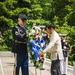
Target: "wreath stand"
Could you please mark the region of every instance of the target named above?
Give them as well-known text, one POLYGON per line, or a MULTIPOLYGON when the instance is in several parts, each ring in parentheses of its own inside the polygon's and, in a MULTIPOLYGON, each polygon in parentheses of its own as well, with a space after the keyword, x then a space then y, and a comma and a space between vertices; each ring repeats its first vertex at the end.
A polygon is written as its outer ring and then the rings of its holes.
MULTIPOLYGON (((38 68, 40 72, 39 75, 42 75, 41 71, 42 63, 41 63, 39 68, 38 68)), ((38 75, 37 68, 35 67, 34 66, 35 70, 35 75, 38 75)))
MULTIPOLYGON (((35 66, 35 75, 39 75, 37 73, 37 68, 35 66)), ((40 69, 40 75, 42 75, 41 72, 40 68, 39 71, 40 69)))

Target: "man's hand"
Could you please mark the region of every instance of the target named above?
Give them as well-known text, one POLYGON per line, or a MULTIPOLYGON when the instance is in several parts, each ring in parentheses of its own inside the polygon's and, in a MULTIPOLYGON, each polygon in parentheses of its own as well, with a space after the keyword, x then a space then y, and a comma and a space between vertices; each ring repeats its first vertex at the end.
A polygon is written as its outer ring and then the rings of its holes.
POLYGON ((40 51, 38 54, 39 58, 40 57, 43 55, 43 51, 40 51))

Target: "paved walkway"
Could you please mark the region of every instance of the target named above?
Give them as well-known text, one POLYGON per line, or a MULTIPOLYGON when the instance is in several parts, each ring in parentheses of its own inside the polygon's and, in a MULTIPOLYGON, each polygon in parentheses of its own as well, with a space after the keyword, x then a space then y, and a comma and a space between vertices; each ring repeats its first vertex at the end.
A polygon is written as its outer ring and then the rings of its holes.
MULTIPOLYGON (((14 64, 14 60, 13 55, 9 52, 10 53, 5 52, 7 53, 0 53, 0 56, 3 70, 4 75, 13 75, 13 70, 14 66, 13 68, 14 64)), ((36 72, 35 74, 35 66, 34 68, 32 63, 29 63, 29 75, 51 75, 50 72, 50 64, 46 62, 45 70, 42 70, 36 69, 37 74, 36 72)), ((70 70, 68 70, 68 74, 66 75, 73 75, 72 71, 70 70)), ((2 75, 1 70, 1 65, 0 68, 0 75, 2 75)), ((20 75, 21 75, 21 74, 20 73, 20 75)))
MULTIPOLYGON (((46 70, 41 70, 41 72, 38 68, 37 70, 37 74, 35 74, 35 69, 32 65, 32 68, 31 66, 29 67, 30 71, 34 74, 32 75, 51 75, 50 72, 50 64, 47 64, 46 62, 45 69, 46 70)), ((69 69, 68 68, 68 72, 67 75, 73 75, 73 71, 69 69)))

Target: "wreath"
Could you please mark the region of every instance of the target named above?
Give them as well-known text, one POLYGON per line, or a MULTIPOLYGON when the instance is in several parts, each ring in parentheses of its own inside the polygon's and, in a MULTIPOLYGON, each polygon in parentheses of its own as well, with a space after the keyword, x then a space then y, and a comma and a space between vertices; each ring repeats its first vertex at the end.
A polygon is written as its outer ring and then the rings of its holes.
POLYGON ((44 61, 44 56, 43 55, 40 57, 38 57, 38 55, 39 51, 40 51, 46 48, 45 42, 42 38, 41 40, 39 39, 37 40, 33 40, 28 43, 28 44, 30 51, 30 59, 32 63, 33 61, 34 66, 37 68, 41 68, 42 65, 44 61))

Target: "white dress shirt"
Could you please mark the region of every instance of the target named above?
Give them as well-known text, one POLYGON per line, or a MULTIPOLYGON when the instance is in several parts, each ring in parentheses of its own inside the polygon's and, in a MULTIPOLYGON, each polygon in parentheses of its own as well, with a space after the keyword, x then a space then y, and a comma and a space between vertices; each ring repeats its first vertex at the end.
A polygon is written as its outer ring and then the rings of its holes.
POLYGON ((51 54, 51 60, 57 60, 57 54, 59 58, 59 60, 62 60, 63 58, 63 53, 61 45, 61 40, 57 32, 55 31, 51 34, 50 41, 50 42, 48 46, 47 46, 43 52, 43 53, 50 52, 51 54))

